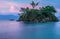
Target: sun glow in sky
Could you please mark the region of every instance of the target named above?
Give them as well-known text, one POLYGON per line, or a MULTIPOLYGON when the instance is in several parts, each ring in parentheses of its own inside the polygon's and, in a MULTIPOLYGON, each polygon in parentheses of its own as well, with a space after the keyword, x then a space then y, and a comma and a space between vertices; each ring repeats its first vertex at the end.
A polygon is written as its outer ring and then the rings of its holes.
MULTIPOLYGON (((24 8, 29 7, 31 8, 31 5, 28 3, 31 3, 31 1, 40 2, 39 5, 40 6, 52 5, 53 6, 56 8, 58 14, 56 15, 59 15, 60 11, 60 0, 0 0, 0 14, 6 14, 11 12, 14 13, 18 13, 21 7, 26 7, 24 8)), ((37 6, 37 8, 38 8, 38 7, 37 6)))

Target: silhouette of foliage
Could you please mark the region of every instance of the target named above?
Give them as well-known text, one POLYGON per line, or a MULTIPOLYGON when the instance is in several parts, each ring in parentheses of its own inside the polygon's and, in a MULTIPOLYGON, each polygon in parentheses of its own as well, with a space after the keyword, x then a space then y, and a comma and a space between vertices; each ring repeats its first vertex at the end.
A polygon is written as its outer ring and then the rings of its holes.
POLYGON ((18 20, 20 21, 24 21, 35 22, 48 22, 53 21, 51 22, 56 21, 58 21, 57 17, 55 15, 56 11, 54 7, 52 6, 46 6, 39 9, 34 9, 37 5, 38 7, 39 2, 35 3, 34 2, 33 0, 32 3, 29 4, 31 4, 33 8, 31 9, 28 8, 30 7, 25 8, 21 8, 21 9, 23 12, 23 13, 19 18, 18 20))

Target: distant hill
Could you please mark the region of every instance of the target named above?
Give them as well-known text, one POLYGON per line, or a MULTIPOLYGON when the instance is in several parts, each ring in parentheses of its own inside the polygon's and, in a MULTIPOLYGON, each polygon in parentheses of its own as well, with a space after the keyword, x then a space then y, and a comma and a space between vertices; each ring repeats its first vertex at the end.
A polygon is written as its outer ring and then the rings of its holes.
POLYGON ((18 15, 0 15, 0 20, 8 20, 12 19, 17 20, 18 19, 18 15))

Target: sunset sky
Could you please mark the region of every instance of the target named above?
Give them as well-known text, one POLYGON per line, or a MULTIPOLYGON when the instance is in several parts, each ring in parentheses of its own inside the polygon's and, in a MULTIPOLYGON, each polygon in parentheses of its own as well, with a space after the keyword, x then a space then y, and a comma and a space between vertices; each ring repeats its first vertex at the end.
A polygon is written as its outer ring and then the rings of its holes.
MULTIPOLYGON (((32 8, 31 5, 28 4, 31 3, 32 0, 0 0, 0 14, 5 14, 14 13, 18 13, 21 7, 28 7, 32 8)), ((40 8, 42 6, 51 5, 55 7, 57 11, 58 15, 57 13, 58 16, 60 12, 60 0, 34 0, 35 2, 39 2, 37 1, 41 2, 39 4, 40 8)), ((38 8, 38 7, 37 6, 37 8, 38 8)))

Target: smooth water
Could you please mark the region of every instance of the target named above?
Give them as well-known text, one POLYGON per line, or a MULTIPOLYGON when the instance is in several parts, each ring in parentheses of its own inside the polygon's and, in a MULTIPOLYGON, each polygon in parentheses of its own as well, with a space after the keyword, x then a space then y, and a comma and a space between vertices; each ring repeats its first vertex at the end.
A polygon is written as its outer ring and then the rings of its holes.
POLYGON ((60 22, 56 22, 44 23, 26 23, 13 21, 0 21, 0 39, 60 39, 60 22))

